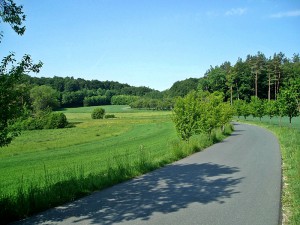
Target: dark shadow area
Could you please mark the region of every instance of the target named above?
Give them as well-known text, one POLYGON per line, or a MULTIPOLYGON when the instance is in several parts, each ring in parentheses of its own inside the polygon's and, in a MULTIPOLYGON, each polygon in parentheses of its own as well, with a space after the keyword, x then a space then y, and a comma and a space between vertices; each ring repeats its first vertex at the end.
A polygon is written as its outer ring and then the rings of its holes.
POLYGON ((241 130, 237 129, 235 130, 234 130, 232 134, 229 136, 238 136, 243 134, 241 133, 245 130, 241 130))
POLYGON ((47 223, 56 224, 68 218, 72 217, 71 223, 75 224, 87 220, 93 224, 102 224, 106 225, 126 221, 131 221, 136 219, 147 220, 155 213, 161 213, 166 214, 178 211, 193 203, 206 204, 213 202, 221 204, 225 203, 226 199, 230 198, 234 195, 239 193, 236 188, 243 178, 235 178, 235 173, 239 172, 239 168, 209 163, 201 164, 173 164, 160 169, 136 179, 126 182, 96 193, 92 195, 65 206, 50 210, 41 215, 20 223, 23 224, 34 224, 47 223))
POLYGON ((72 128, 77 127, 75 126, 84 122, 69 122, 67 126, 67 128, 72 128))

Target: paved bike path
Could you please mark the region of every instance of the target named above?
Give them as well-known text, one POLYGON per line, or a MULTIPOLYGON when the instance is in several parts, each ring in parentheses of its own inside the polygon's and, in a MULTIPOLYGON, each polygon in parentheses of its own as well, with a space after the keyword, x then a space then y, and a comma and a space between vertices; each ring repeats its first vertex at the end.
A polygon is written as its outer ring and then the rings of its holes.
POLYGON ((182 160, 127 182, 112 187, 76 201, 47 211, 16 224, 101 224, 105 225, 114 224, 158 224, 171 225, 182 224, 187 225, 191 224, 200 225, 277 225, 280 217, 281 167, 281 157, 278 142, 274 135, 265 129, 250 125, 236 124, 233 134, 222 142, 182 160))

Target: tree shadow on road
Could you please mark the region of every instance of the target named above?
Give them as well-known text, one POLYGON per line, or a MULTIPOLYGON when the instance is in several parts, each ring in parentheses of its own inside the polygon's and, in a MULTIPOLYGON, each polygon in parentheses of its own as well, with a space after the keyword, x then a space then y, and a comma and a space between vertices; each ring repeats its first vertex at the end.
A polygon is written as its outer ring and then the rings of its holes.
POLYGON ((55 208, 27 221, 23 221, 23 224, 39 224, 43 223, 48 224, 58 223, 68 218, 72 220, 71 223, 83 223, 87 221, 92 224, 103 224, 105 225, 134 220, 138 219, 143 220, 149 220, 154 213, 161 213, 165 214, 178 211, 181 209, 186 208, 192 203, 207 204, 212 202, 223 203, 234 194, 238 194, 237 185, 241 182, 242 178, 234 178, 233 174, 238 173, 239 169, 235 167, 231 167, 210 163, 203 163, 201 164, 173 164, 135 179, 102 191, 64 206, 55 208))

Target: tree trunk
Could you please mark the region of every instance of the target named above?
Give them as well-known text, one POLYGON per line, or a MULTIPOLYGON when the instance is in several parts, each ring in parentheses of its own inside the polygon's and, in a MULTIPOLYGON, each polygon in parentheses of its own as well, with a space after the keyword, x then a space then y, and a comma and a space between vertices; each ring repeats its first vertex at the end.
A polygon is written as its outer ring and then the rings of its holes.
POLYGON ((268 100, 269 102, 271 98, 270 94, 271 96, 271 77, 269 73, 269 77, 267 78, 269 78, 268 83, 268 100))
POLYGON ((255 96, 258 97, 258 89, 257 91, 258 87, 258 71, 256 71, 255 80, 255 96))
POLYGON ((237 95, 237 99, 239 99, 239 94, 238 85, 236 81, 236 87, 237 95))
POLYGON ((233 88, 231 84, 230 91, 231 95, 230 99, 231 107, 233 104, 233 88))
POLYGON ((277 89, 277 93, 279 93, 280 79, 281 75, 280 71, 278 77, 277 89))

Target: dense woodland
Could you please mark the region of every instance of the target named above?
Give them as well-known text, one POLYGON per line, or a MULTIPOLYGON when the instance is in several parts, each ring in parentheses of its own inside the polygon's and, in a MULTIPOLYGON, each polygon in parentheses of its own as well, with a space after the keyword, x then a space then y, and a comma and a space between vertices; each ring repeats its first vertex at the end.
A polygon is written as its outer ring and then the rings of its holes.
POLYGON ((76 79, 72 77, 61 77, 45 78, 31 77, 26 74, 20 82, 28 91, 35 86, 47 85, 57 92, 58 99, 60 107, 73 107, 97 105, 120 104, 130 104, 134 102, 133 107, 148 108, 160 108, 158 107, 153 107, 155 104, 154 99, 162 101, 164 99, 170 103, 174 97, 183 97, 193 90, 199 90, 208 91, 212 93, 216 91, 224 92, 225 101, 231 101, 239 99, 250 101, 251 96, 256 96, 262 99, 275 99, 280 89, 292 86, 300 93, 300 59, 299 54, 294 54, 293 58, 288 58, 282 53, 276 53, 271 57, 267 58, 263 53, 259 52, 255 55, 248 55, 245 60, 239 58, 235 64, 226 61, 221 65, 211 66, 202 78, 191 78, 181 81, 175 82, 171 88, 162 92, 146 87, 136 87, 113 81, 85 80, 80 78, 76 79), (152 105, 149 101, 152 100, 152 105))

